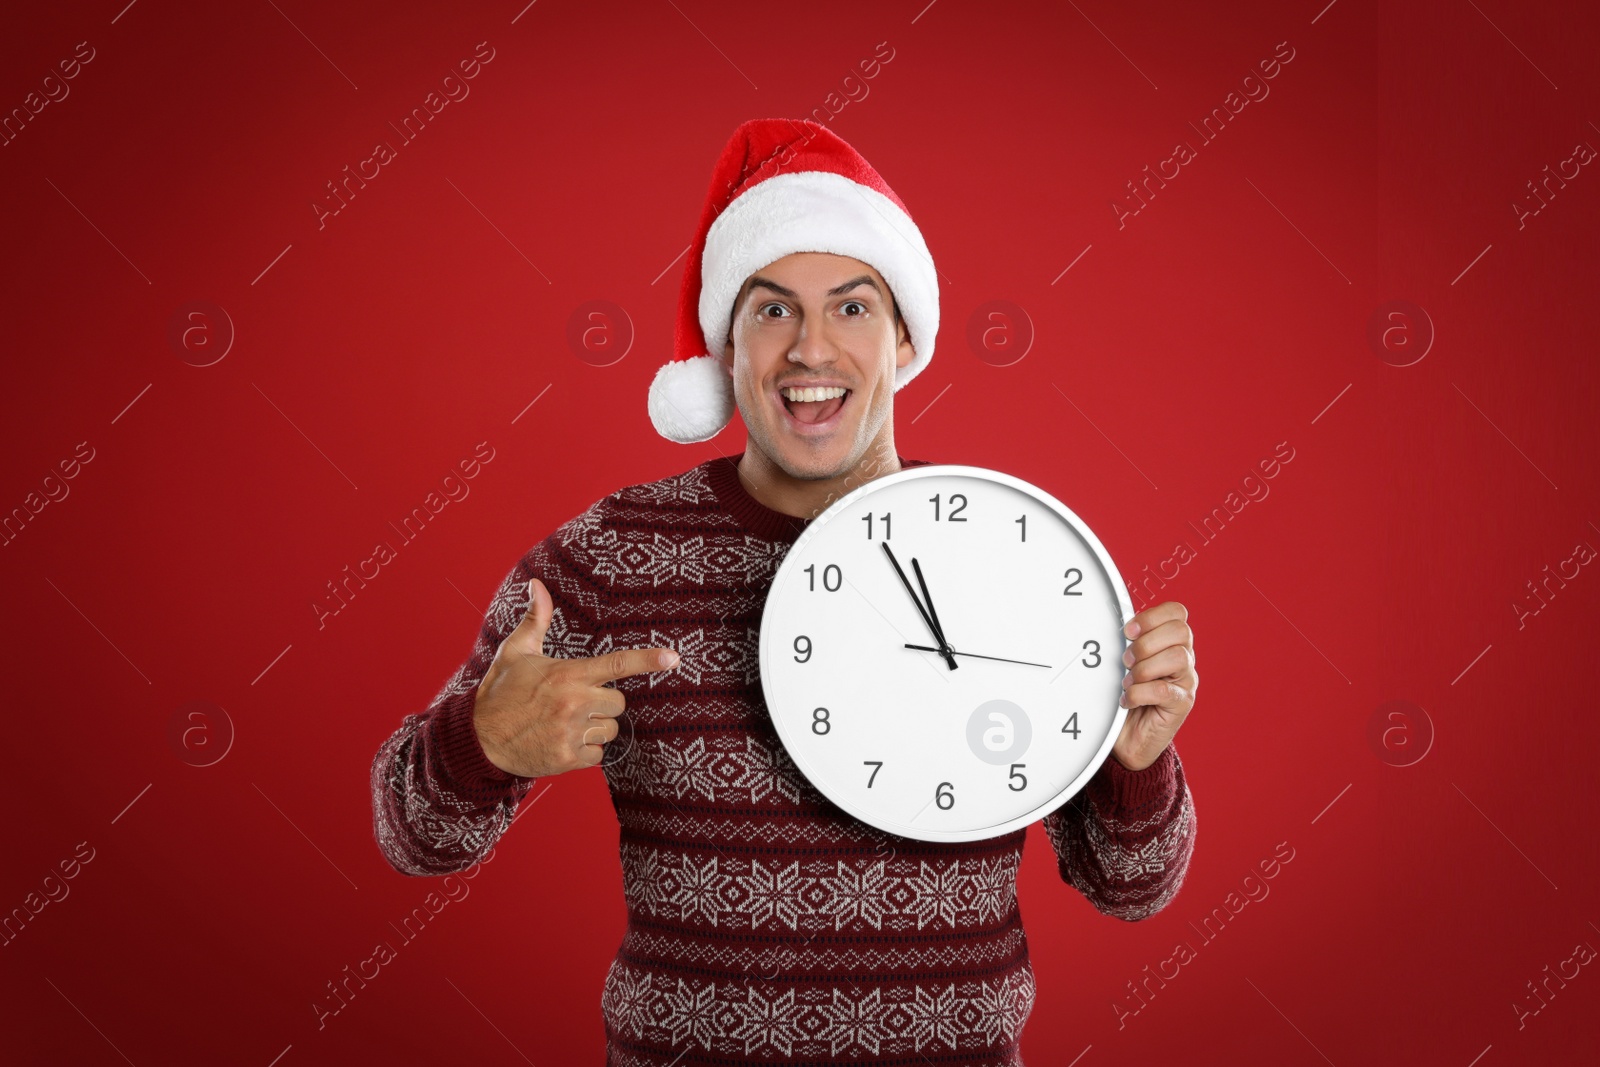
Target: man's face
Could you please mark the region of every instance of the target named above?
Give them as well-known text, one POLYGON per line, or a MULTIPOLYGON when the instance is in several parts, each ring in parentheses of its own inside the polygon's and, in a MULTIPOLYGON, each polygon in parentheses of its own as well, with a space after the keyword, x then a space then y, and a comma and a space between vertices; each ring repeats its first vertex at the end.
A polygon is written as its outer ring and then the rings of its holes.
POLYGON ((722 358, 731 363, 737 405, 752 442, 786 474, 798 479, 829 479, 849 472, 859 461, 892 413, 894 370, 911 362, 915 354, 903 322, 896 322, 889 287, 876 270, 855 258, 806 251, 785 256, 747 278, 735 303, 729 339, 722 358))

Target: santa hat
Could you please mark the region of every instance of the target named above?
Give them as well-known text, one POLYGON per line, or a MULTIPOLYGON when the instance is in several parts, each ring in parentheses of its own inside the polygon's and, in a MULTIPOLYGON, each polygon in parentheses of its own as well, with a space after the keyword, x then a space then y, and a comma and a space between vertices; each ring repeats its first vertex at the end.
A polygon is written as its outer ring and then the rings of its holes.
POLYGON ((915 377, 931 360, 939 319, 937 272, 922 236, 899 197, 857 151, 828 129, 810 120, 758 119, 738 126, 716 162, 703 212, 689 252, 680 297, 673 359, 659 369, 649 388, 648 411, 657 431, 674 442, 693 443, 714 437, 731 420, 735 407, 730 370, 721 359, 734 303, 746 278, 782 257, 795 252, 823 252, 852 257, 872 266, 887 282, 915 347, 913 362, 895 371, 895 391, 915 377))

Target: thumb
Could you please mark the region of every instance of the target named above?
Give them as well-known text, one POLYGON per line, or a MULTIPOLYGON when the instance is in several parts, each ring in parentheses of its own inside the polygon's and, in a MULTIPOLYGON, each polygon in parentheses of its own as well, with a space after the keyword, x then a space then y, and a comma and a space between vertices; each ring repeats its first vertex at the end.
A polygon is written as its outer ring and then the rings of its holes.
POLYGON ((507 638, 507 643, 514 643, 515 650, 534 655, 543 655, 543 641, 552 616, 553 604, 551 596, 541 581, 535 578, 529 581, 530 602, 523 618, 507 638))

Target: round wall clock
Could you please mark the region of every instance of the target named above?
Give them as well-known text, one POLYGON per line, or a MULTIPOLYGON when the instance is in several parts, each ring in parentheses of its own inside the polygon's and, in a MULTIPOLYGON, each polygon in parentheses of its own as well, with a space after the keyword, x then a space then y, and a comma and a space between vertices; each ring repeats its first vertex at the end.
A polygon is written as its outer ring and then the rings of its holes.
POLYGON ((1038 820, 1067 802, 1108 758, 1127 714, 1119 705, 1126 639, 1121 628, 1134 615, 1126 589, 1110 556, 1089 528, 1053 496, 1018 478, 973 466, 933 465, 906 469, 868 482, 832 504, 805 529, 782 562, 766 600, 760 633, 760 674, 765 700, 781 742, 810 783, 846 812, 888 833, 928 841, 970 841, 999 836, 1038 820))

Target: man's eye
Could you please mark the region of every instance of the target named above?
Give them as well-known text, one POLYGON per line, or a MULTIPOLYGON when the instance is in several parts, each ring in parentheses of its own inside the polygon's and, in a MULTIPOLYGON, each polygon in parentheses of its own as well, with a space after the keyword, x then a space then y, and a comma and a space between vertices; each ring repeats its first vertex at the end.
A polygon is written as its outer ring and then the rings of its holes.
POLYGON ((772 317, 783 317, 781 316, 771 316, 772 309, 777 309, 782 312, 786 313, 787 309, 783 304, 773 303, 764 306, 760 309, 760 313, 772 317))
MULTIPOLYGON (((858 314, 867 312, 866 306, 862 303, 858 301, 849 301, 842 305, 840 309, 846 309, 851 307, 855 307, 861 309, 858 314)), ((853 315, 852 317, 858 317, 853 315)))

